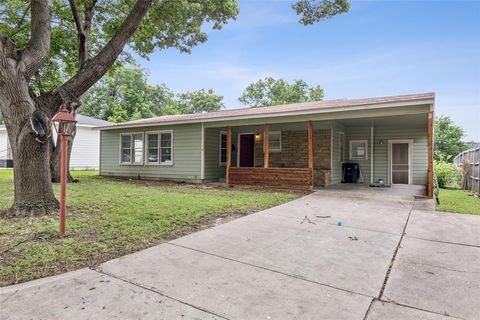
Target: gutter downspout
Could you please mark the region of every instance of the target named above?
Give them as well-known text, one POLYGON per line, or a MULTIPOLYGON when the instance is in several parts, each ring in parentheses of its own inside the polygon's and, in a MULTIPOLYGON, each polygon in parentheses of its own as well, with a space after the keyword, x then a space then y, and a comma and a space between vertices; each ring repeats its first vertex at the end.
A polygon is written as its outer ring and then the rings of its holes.
POLYGON ((202 183, 205 178, 205 131, 204 124, 202 121, 201 126, 201 172, 200 177, 202 181, 202 183))
POLYGON ((374 182, 374 128, 373 123, 370 129, 371 129, 371 140, 370 153, 371 151, 370 160, 370 183, 373 184, 374 182))

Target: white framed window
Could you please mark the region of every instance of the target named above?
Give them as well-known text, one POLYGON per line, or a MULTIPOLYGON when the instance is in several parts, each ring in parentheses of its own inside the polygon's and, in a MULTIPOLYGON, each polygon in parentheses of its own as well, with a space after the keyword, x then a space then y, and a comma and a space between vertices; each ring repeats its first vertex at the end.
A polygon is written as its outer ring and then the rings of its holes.
POLYGON ((143 164, 143 154, 144 144, 143 137, 144 139, 143 133, 122 133, 120 136, 120 164, 130 164, 139 165, 143 164))
POLYGON ((339 155, 339 162, 345 162, 345 136, 344 132, 339 131, 338 133, 338 137, 339 155))
POLYGON ((173 131, 169 130, 170 131, 159 131, 160 140, 159 143, 160 148, 159 151, 159 156, 160 164, 165 165, 173 165, 173 131))
POLYGON ((160 164, 161 165, 173 165, 173 131, 168 130, 166 131, 161 131, 147 132, 146 135, 146 147, 147 159, 146 163, 150 165, 160 164))
POLYGON ((157 132, 147 132, 146 135, 147 156, 146 158, 147 164, 158 164, 159 162, 159 133, 157 132))
POLYGON ((350 140, 349 142, 350 160, 367 160, 368 158, 368 140, 350 140))
POLYGON ((123 164, 130 164, 131 162, 132 156, 131 158, 132 153, 131 146, 132 146, 131 141, 131 134, 121 134, 120 136, 121 140, 120 163, 123 164))
POLYGON ((220 131, 220 135, 219 154, 219 162, 221 166, 222 166, 226 165, 227 159, 227 133, 222 131, 221 133, 220 131))
POLYGON ((269 152, 281 152, 281 131, 273 131, 269 133, 269 152))

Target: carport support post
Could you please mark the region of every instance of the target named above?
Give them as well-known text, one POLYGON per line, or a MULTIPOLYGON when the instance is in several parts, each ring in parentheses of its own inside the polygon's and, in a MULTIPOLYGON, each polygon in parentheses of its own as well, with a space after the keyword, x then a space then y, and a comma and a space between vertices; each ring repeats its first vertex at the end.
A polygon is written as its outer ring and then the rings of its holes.
POLYGON ((312 177, 312 183, 311 187, 313 190, 314 180, 314 172, 313 147, 313 129, 312 120, 308 121, 308 127, 307 125, 308 131, 308 167, 311 171, 312 177))
POLYGON ((229 185, 230 181, 229 181, 231 162, 231 127, 227 127, 227 150, 226 169, 226 184, 229 185))
POLYGON ((264 164, 264 168, 268 168, 269 166, 269 128, 269 124, 264 124, 264 164))
POLYGON ((429 197, 433 197, 433 112, 429 112, 428 115, 427 138, 428 136, 428 161, 427 192, 427 196, 429 197))

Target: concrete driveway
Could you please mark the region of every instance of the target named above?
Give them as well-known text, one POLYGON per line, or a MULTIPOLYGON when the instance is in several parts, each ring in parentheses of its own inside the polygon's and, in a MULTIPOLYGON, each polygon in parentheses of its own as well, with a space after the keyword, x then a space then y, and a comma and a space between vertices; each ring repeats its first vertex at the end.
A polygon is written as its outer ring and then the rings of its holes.
POLYGON ((270 209, 127 256, 103 264, 96 270, 85 269, 58 276, 0 289, 0 319, 359 319, 480 319, 480 216, 473 216, 439 213, 426 210, 428 202, 404 196, 385 194, 365 194, 351 190, 323 190, 284 205, 270 209))

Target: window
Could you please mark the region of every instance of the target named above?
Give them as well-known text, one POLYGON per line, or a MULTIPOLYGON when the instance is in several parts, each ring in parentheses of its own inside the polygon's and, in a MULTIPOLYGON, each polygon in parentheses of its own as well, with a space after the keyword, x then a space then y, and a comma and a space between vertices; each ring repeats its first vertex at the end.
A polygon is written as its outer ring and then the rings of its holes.
POLYGON ((132 133, 130 134, 121 134, 121 149, 120 162, 123 164, 143 164, 143 147, 144 149, 143 140, 143 133, 132 133))
POLYGON ((344 156, 345 148, 345 136, 344 132, 339 132, 339 137, 338 135, 339 140, 338 144, 339 146, 339 160, 340 162, 344 162, 345 160, 345 154, 344 156))
POLYGON ((143 162, 143 134, 139 133, 141 134, 134 134, 132 135, 133 143, 133 155, 134 153, 133 162, 135 164, 142 164, 143 162))
POLYGON ((158 164, 159 156, 159 137, 158 132, 154 132, 156 133, 147 133, 147 163, 150 164, 158 164))
POLYGON ((160 163, 163 164, 171 165, 173 163, 172 158, 172 138, 173 132, 171 131, 167 131, 169 132, 160 132, 160 163))
POLYGON ((227 136, 226 132, 220 132, 220 140, 219 153, 220 153, 219 157, 220 165, 226 165, 227 159, 227 136))
POLYGON ((367 160, 368 158, 368 144, 367 140, 350 140, 349 144, 350 148, 350 160, 367 160))
POLYGON ((270 132, 269 135, 269 152, 280 152, 281 150, 281 133, 280 131, 276 131, 274 132, 270 132))
POLYGON ((131 163, 131 136, 130 134, 126 135, 122 134, 121 137, 121 163, 131 163))

